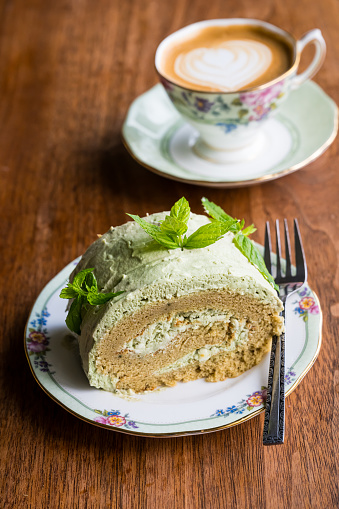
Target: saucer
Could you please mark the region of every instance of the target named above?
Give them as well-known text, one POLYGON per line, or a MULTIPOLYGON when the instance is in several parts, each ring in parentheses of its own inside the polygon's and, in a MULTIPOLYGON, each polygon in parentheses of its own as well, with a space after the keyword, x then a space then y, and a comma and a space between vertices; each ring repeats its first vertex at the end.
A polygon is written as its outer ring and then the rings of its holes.
POLYGON ((253 185, 278 178, 300 169, 320 156, 335 139, 338 128, 338 108, 332 99, 314 82, 308 81, 296 90, 291 92, 288 98, 281 106, 275 117, 266 121, 262 129, 264 148, 251 160, 220 164, 200 157, 194 149, 198 135, 197 131, 182 118, 172 104, 160 83, 137 98, 130 107, 122 129, 123 138, 126 148, 139 163, 148 169, 167 178, 192 184, 223 188, 253 185))

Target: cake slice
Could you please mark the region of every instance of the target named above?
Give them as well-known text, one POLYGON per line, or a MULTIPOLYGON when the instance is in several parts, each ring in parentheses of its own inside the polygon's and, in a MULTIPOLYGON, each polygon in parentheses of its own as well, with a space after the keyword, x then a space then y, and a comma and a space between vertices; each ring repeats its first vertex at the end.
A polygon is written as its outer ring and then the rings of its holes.
MULTIPOLYGON (((283 325, 281 315, 282 305, 273 287, 235 246, 233 233, 229 232, 210 246, 192 249, 169 249, 157 243, 134 221, 111 229, 93 243, 83 256, 70 278, 83 269, 93 268, 99 292, 125 292, 101 306, 89 306, 82 310, 81 332, 78 337, 83 368, 92 386, 114 392, 141 392, 163 386, 172 386, 178 381, 188 381, 200 378, 215 382, 238 376, 258 363, 270 349, 272 336, 281 333, 283 325)), ((207 216, 191 214, 188 224, 188 234, 209 223, 207 216)), ((151 225, 160 225, 168 213, 152 214, 144 219, 151 225)))

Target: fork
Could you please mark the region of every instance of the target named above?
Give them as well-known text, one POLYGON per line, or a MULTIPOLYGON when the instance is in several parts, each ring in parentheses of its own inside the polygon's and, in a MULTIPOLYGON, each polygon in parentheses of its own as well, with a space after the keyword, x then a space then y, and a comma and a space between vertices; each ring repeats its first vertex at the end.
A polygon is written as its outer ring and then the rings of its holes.
MULTIPOLYGON (((282 444, 284 440, 285 412, 285 332, 278 336, 274 336, 272 340, 272 344, 269 371, 263 435, 263 445, 270 445, 282 444)), ((292 276, 291 249, 287 220, 284 219, 285 254, 286 260, 286 267, 283 275, 282 270, 282 261, 279 223, 276 219, 276 249, 277 257, 275 282, 279 287, 279 296, 284 306, 282 315, 285 319, 285 310, 286 300, 306 282, 307 278, 307 267, 297 219, 294 219, 294 228, 295 250, 296 273, 292 276)), ((264 253, 264 260, 269 272, 272 273, 271 252, 271 238, 269 222, 266 222, 264 253)))

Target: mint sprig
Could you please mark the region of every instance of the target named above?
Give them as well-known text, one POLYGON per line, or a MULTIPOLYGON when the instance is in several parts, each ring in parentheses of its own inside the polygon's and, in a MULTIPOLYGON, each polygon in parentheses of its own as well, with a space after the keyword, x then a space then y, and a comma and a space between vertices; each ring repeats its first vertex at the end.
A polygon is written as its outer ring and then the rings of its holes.
POLYGON ((244 220, 240 221, 229 216, 223 209, 206 198, 202 198, 202 203, 207 214, 210 216, 212 223, 217 222, 222 224, 225 228, 229 227, 229 231, 234 233, 233 243, 248 260, 251 264, 255 266, 267 281, 279 292, 279 288, 275 283, 274 279, 267 269, 264 261, 260 253, 248 236, 256 230, 253 224, 245 228, 244 227, 244 220))
POLYGON ((221 238, 222 238, 222 229, 220 223, 210 223, 200 227, 200 228, 190 235, 186 242, 185 247, 190 249, 194 248, 198 248, 205 247, 212 244, 221 238))
POLYGON ((190 207, 186 198, 182 197, 172 207, 169 215, 157 225, 152 224, 136 215, 131 214, 127 214, 139 224, 144 230, 148 234, 159 244, 169 249, 183 248, 191 249, 202 248, 212 244, 219 240, 227 230, 225 230, 225 225, 218 222, 214 224, 210 223, 202 226, 188 237, 185 235, 188 229, 188 222, 190 215, 190 207))
POLYGON ((68 282, 67 286, 61 290, 60 297, 66 299, 74 299, 69 310, 66 320, 66 324, 69 329, 77 334, 81 333, 82 314, 83 306, 90 305, 101 305, 124 292, 121 291, 117 292, 102 293, 98 291, 97 281, 93 272, 94 268, 87 268, 89 269, 84 269, 75 275, 72 282, 68 282))

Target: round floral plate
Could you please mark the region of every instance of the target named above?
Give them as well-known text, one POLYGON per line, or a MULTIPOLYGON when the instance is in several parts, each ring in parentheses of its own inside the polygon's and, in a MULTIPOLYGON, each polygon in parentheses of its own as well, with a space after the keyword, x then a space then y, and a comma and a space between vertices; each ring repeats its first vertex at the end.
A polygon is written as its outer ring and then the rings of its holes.
MULTIPOLYGON (((174 436, 216 431, 239 424, 253 417, 264 410, 269 361, 269 355, 258 365, 237 378, 215 383, 210 383, 200 380, 187 383, 179 383, 174 387, 163 389, 145 394, 123 398, 108 392, 91 387, 82 369, 77 342, 69 333, 65 323, 66 314, 65 301, 59 298, 60 291, 65 285, 78 259, 67 266, 47 284, 34 304, 25 330, 25 352, 34 377, 43 390, 55 401, 74 415, 90 423, 109 429, 142 436, 174 436)), ((322 317, 318 298, 306 284, 289 300, 286 311, 286 374, 285 379, 286 395, 293 391, 315 361, 321 345, 321 327, 322 317)))
MULTIPOLYGON (((122 129, 123 141, 130 154, 142 165, 148 169, 167 178, 197 185, 222 188, 246 186, 261 183, 284 176, 303 167, 321 155, 335 139, 338 128, 338 108, 332 99, 314 82, 308 81, 297 90, 292 91, 275 116, 265 121, 262 129, 264 144, 260 153, 251 160, 220 164, 203 159, 197 155, 193 149, 198 134, 192 126, 185 122, 174 107, 161 84, 157 85, 136 99, 130 107, 122 129)), ((180 100, 190 105, 192 113, 209 115, 217 119, 225 108, 235 110, 234 116, 241 115, 245 108, 254 108, 257 121, 264 119, 266 112, 244 102, 250 100, 241 96, 234 106, 223 102, 222 96, 213 102, 186 95, 180 100)), ((235 124, 225 124, 218 122, 220 129, 236 128, 235 124)), ((274 97, 269 97, 269 108, 275 106, 274 97)))

